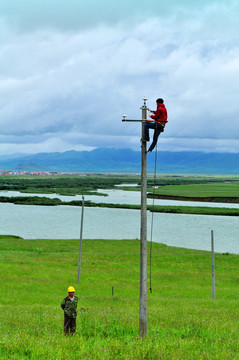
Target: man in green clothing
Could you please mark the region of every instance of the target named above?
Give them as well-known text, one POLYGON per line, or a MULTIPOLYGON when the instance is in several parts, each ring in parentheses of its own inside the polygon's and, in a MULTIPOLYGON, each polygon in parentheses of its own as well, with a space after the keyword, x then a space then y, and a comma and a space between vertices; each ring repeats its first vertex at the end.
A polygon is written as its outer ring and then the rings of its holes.
POLYGON ((73 286, 69 286, 71 287, 68 287, 68 296, 67 296, 63 299, 61 303, 61 307, 64 311, 64 331, 65 335, 68 335, 70 329, 70 333, 73 335, 76 329, 76 325, 77 309, 78 298, 75 294, 75 290, 73 286))

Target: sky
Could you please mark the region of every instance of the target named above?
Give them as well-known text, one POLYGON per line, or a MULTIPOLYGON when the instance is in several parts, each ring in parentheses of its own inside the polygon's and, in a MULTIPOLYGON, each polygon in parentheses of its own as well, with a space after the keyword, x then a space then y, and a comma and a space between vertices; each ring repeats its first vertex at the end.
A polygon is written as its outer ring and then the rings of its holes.
POLYGON ((239 12, 239 0, 172 0, 168 1, 156 0, 86 0, 1 0, 0 5, 0 156, 18 153, 61 152, 70 150, 87 151, 100 147, 115 148, 129 148, 140 151, 141 123, 122 122, 122 114, 127 114, 127 119, 141 119, 143 98, 148 97, 147 106, 154 110, 156 98, 163 98, 168 111, 168 121, 164 133, 160 135, 158 148, 165 151, 239 152, 239 38, 238 34, 239 12))

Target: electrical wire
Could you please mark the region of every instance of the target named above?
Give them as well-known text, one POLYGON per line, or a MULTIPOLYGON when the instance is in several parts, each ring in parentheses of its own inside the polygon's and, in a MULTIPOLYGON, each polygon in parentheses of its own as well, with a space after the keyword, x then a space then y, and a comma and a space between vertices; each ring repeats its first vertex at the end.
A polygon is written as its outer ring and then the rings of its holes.
POLYGON ((154 210, 155 192, 156 181, 157 169, 157 145, 156 143, 155 158, 154 174, 153 189, 153 200, 152 207, 151 226, 150 243, 150 293, 152 293, 152 252, 153 248, 152 246, 153 242, 152 240, 153 236, 153 232, 154 214, 154 210))

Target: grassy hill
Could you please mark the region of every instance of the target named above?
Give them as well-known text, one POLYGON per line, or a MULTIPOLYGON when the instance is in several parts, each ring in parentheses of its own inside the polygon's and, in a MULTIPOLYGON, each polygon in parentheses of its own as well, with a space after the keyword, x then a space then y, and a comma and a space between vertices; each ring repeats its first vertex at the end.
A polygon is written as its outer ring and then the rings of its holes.
POLYGON ((144 339, 138 338, 139 278, 139 241, 120 241, 88 240, 83 241, 82 267, 80 284, 76 283, 79 240, 25 240, 9 236, 0 236, 0 275, 2 293, 0 311, 1 336, 0 341, 0 359, 165 359, 239 359, 238 337, 239 323, 238 295, 239 289, 238 266, 239 256, 216 254, 215 258, 216 288, 216 300, 212 301, 211 290, 211 272, 210 253, 169 247, 159 244, 153 244, 152 271, 152 293, 148 293, 148 336, 144 339), (79 316, 77 322, 77 333, 72 337, 64 337, 63 332, 63 316, 60 304, 69 285, 73 285, 79 298, 79 316), (115 290, 112 297, 112 286, 115 290))

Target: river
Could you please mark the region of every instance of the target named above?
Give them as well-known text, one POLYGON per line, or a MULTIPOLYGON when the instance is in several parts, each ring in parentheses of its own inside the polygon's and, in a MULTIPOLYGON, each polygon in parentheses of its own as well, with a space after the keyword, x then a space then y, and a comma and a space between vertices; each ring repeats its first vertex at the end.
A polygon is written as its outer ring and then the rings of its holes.
MULTIPOLYGON (((227 252, 239 254, 239 223, 237 217, 223 216, 193 215, 157 213, 153 214, 148 211, 148 237, 149 241, 151 237, 150 230, 151 220, 153 215, 153 232, 152 241, 174 246, 204 250, 210 250, 211 230, 214 230, 215 247, 215 251, 225 253, 227 252)), ((25 239, 78 239, 80 231, 81 208, 72 206, 36 206, 16 205, 8 203, 0 203, 0 234, 8 234, 21 236, 25 239)), ((84 218, 83 239, 135 239, 140 237, 140 211, 136 210, 114 209, 85 207, 84 218)), ((140 204, 140 193, 133 191, 128 192, 121 190, 100 190, 98 191, 108 193, 108 197, 96 196, 86 196, 84 200, 91 200, 97 202, 102 202, 140 204)), ((156 200, 154 204, 181 205, 193 206, 196 205, 202 206, 231 207, 239 208, 239 204, 204 203, 162 200, 156 200)), ((70 200, 81 199, 81 196, 60 196, 56 194, 45 195, 31 194, 32 196, 36 196, 58 197, 64 200, 70 200)), ((24 195, 17 192, 7 192, 1 191, 0 196, 15 196, 24 195)), ((148 204, 152 204, 152 199, 148 199, 148 204)))

